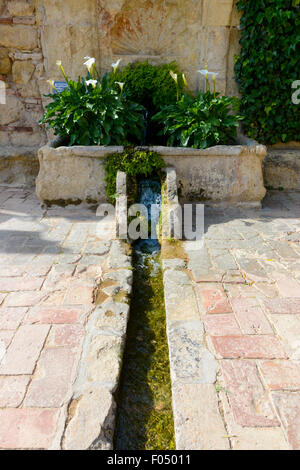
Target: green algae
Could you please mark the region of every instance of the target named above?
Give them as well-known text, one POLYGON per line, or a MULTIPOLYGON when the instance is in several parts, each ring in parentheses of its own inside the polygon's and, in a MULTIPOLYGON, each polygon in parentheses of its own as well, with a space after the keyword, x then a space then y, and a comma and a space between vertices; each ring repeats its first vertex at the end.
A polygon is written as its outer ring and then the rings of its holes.
POLYGON ((159 261, 159 254, 149 256, 136 252, 133 257, 134 269, 133 294, 127 334, 127 339, 120 385, 117 399, 118 403, 118 410, 115 437, 115 450, 175 450, 174 430, 168 346, 166 332, 166 321, 164 305, 163 282, 162 271, 159 261))

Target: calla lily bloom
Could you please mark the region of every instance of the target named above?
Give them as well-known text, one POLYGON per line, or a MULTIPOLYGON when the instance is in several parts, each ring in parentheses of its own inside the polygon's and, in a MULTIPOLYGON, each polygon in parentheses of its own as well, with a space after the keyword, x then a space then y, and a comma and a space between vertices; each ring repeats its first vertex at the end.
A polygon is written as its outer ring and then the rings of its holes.
POLYGON ((199 70, 198 72, 206 77, 210 76, 215 77, 219 74, 216 72, 211 72, 206 69, 203 70, 199 70))
POLYGON ((96 59, 94 58, 88 57, 83 58, 86 59, 86 63, 85 61, 84 64, 87 68, 89 72, 90 72, 92 68, 96 61, 96 59))
POLYGON ((116 72, 117 68, 118 68, 120 63, 122 59, 118 59, 116 63, 112 63, 111 65, 114 71, 114 73, 116 72))
POLYGON ((185 75, 183 72, 182 76, 183 82, 185 86, 189 85, 187 84, 187 80, 185 75))
POLYGON ((206 82, 206 90, 210 90, 209 76, 213 78, 214 86, 214 96, 215 94, 215 84, 216 76, 219 74, 216 72, 212 72, 207 70, 207 68, 200 70, 197 71, 202 75, 205 76, 206 82))
POLYGON ((171 70, 170 69, 170 74, 173 79, 177 85, 178 82, 178 75, 171 70))
POLYGON ((64 77, 66 81, 67 83, 68 81, 68 80, 63 67, 62 65, 62 61, 61 60, 57 60, 56 63, 56 65, 60 68, 61 72, 64 77))
POLYGON ((92 85, 93 87, 94 88, 95 88, 98 82, 96 81, 98 80, 89 79, 91 80, 86 80, 86 84, 87 86, 92 85))
POLYGON ((120 87, 121 91, 121 95, 122 94, 124 86, 124 83, 120 82, 116 82, 120 87))
POLYGON ((52 88, 52 89, 56 90, 55 83, 54 85, 54 80, 47 80, 47 84, 48 82, 52 88))

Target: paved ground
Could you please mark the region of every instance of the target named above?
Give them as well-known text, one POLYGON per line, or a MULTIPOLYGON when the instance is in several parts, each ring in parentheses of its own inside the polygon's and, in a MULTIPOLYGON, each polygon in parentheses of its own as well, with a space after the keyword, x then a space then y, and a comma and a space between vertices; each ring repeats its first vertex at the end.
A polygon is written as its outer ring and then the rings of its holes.
POLYGON ((219 412, 223 420, 224 432, 230 448, 239 449, 251 448, 300 449, 300 193, 269 192, 261 211, 231 209, 227 211, 207 210, 205 219, 206 225, 205 244, 201 250, 189 251, 189 267, 192 271, 195 283, 201 316, 205 327, 205 341, 208 348, 218 361, 220 366, 216 390, 219 412))
MULTIPOLYGON (((217 384, 211 382, 202 389, 202 397, 196 394, 192 399, 198 404, 198 419, 209 431, 210 441, 206 448, 270 448, 275 449, 300 448, 300 193, 269 193, 263 211, 230 210, 226 212, 207 210, 205 244, 201 250, 191 250, 189 264, 197 293, 199 311, 205 326, 205 345, 218 362, 217 384)), ((93 298, 102 271, 106 266, 110 244, 97 239, 97 219, 92 211, 83 207, 41 209, 32 191, 0 186, 0 448, 59 448, 65 428, 71 396, 85 334, 85 326, 90 320, 93 298)), ((178 389, 179 396, 190 389, 187 385, 178 389)), ((124 265, 129 270, 129 261, 124 257, 124 265)))
POLYGON ((66 407, 72 394, 72 388, 78 365, 85 331, 84 327, 92 308, 93 295, 110 247, 110 242, 99 242, 96 235, 96 227, 99 220, 91 210, 83 207, 42 209, 33 191, 1 186, 0 191, 0 396, 0 448, 59 448, 66 420, 66 407))

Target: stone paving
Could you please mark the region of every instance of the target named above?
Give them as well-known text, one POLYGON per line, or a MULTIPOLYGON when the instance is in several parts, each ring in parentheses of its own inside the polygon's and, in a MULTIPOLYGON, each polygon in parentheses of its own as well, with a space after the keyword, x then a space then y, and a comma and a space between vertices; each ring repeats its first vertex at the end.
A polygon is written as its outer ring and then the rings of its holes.
MULTIPOLYGON (((126 303, 114 302, 112 295, 122 291, 130 295, 131 270, 115 271, 120 266, 130 267, 130 258, 120 250, 120 242, 99 239, 97 229, 100 220, 91 208, 79 206, 41 208, 33 190, 4 186, 0 186, 0 424, 0 448, 33 449, 87 448, 92 445, 99 448, 111 448, 113 426, 111 414, 115 407, 111 392, 117 386, 129 307, 126 303), (101 423, 106 422, 110 429, 101 429, 101 423), (100 281, 105 292, 98 290, 100 281), (99 442, 101 431, 103 439, 99 442)), ((109 238, 113 236, 113 227, 107 227, 109 238)))
MULTIPOLYGON (((269 192, 262 210, 230 209, 206 209, 204 246, 200 247, 194 242, 184 242, 186 259, 164 260, 165 295, 170 353, 177 449, 300 449, 300 192, 269 192)), ((102 240, 96 229, 99 221, 91 207, 41 208, 34 191, 10 186, 0 186, 0 448, 5 449, 111 449, 115 408, 113 396, 118 384, 129 310, 127 298, 131 292, 132 276, 130 255, 123 243, 113 239, 112 231, 102 240)))
MULTIPOLYGON (((213 443, 210 435, 211 426, 207 426, 196 444, 192 437, 192 445, 199 448, 266 449, 300 449, 300 192, 268 192, 262 210, 230 209, 224 211, 206 208, 204 245, 198 249, 189 242, 184 242, 189 259, 188 263, 198 303, 198 310, 204 326, 204 345, 218 362, 218 369, 213 397, 209 380, 204 380, 198 390, 189 391, 205 414, 207 423, 210 412, 212 422, 216 422, 213 443), (224 424, 220 430, 221 419, 224 424)), ((184 446, 191 445, 185 439, 184 446)), ((200 362, 205 365, 200 355, 200 362)))

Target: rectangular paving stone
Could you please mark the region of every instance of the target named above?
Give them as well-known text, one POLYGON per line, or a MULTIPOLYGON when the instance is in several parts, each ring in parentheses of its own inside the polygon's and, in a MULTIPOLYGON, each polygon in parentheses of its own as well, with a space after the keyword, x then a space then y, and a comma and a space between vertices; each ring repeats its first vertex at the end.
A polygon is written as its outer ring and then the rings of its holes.
POLYGON ((11 307, 7 308, 0 308, 0 330, 13 330, 17 329, 25 315, 28 309, 25 307, 11 307))
MULTIPOLYGON (((15 330, 0 330, 0 344, 5 345, 5 347, 8 347, 15 333, 15 330)), ((0 352, 0 356, 1 356, 1 352, 0 352)), ((0 350, 1 351, 1 348, 0 350)), ((1 361, 1 358, 0 359, 1 361)))
POLYGON ((268 280, 268 276, 266 272, 262 266, 258 261, 254 259, 250 259, 242 258, 237 258, 238 265, 239 263, 240 268, 249 279, 255 282, 263 281, 267 281, 268 280))
POLYGON ((291 274, 290 276, 280 273, 276 273, 276 272, 272 274, 272 277, 276 282, 277 287, 279 292, 282 297, 291 298, 298 298, 299 300, 300 294, 300 283, 294 279, 293 279, 291 274))
POLYGON ((300 390, 300 363, 296 363, 289 360, 290 361, 266 361, 259 364, 259 368, 265 382, 270 389, 275 390, 300 390))
POLYGON ((32 291, 40 289, 44 281, 44 279, 40 277, 31 278, 23 277, 7 277, 9 278, 0 277, 0 291, 12 292, 13 291, 32 291))
POLYGON ((83 308, 77 307, 43 306, 41 305, 30 309, 25 319, 24 323, 37 324, 67 324, 79 322, 82 315, 84 311, 83 308))
MULTIPOLYGON (((300 297, 299 298, 276 298, 265 301, 265 305, 268 311, 272 314, 300 314, 300 297)), ((300 296, 300 292, 299 291, 299 296, 300 296)))
POLYGON ((229 442, 226 436, 226 431, 218 407, 217 393, 214 385, 186 384, 177 384, 172 388, 176 447, 177 450, 220 450, 229 449, 229 442))
POLYGON ((281 420, 286 430, 288 438, 290 444, 294 450, 300 450, 300 392, 272 392, 272 397, 281 420))
POLYGON ((297 361, 300 361, 300 340, 299 342, 300 334, 300 315, 295 315, 277 314, 271 316, 272 321, 279 336, 290 359, 297 361))
POLYGON ((65 297, 64 303, 68 305, 84 305, 91 304, 93 300, 93 287, 91 287, 89 283, 83 283, 83 281, 73 281, 70 285, 65 297))
POLYGON ((66 291, 65 289, 63 290, 54 291, 42 290, 44 294, 41 304, 44 306, 61 306, 64 304, 64 300, 66 295, 66 291))
POLYGON ((1 265, 0 268, 0 277, 10 277, 21 276, 23 275, 25 271, 25 267, 21 265, 1 265))
POLYGON ((224 270, 226 271, 231 270, 235 270, 237 269, 237 265, 232 255, 229 253, 225 251, 224 253, 217 255, 217 252, 220 250, 215 250, 215 254, 213 255, 212 256, 212 260, 213 264, 217 270, 224 270))
POLYGON ((262 334, 273 334, 273 331, 263 311, 259 305, 258 301, 254 298, 238 297, 233 297, 230 301, 240 326, 243 333, 247 335, 262 334))
POLYGON ((197 286, 200 299, 200 308, 204 313, 209 314, 217 314, 232 313, 232 309, 223 288, 220 286, 212 285, 212 287, 209 287, 208 284, 201 284, 197 286))
POLYGON ((5 300, 4 306, 7 307, 27 307, 35 305, 42 301, 42 299, 46 296, 46 292, 36 291, 28 291, 26 292, 17 292, 9 293, 5 300))
POLYGON ((8 347, 11 342, 13 337, 15 333, 15 330, 0 330, 0 363, 1 365, 1 361, 5 355, 8 347))
POLYGON ((85 330, 83 326, 78 324, 57 324, 52 326, 48 337, 47 346, 52 347, 60 347, 64 346, 73 347, 79 347, 85 334, 85 330))
POLYGON ((37 365, 37 369, 29 387, 24 403, 24 406, 29 407, 41 407, 54 408, 62 406, 68 395, 72 382, 72 378, 75 361, 75 354, 71 348, 61 348, 50 348, 43 351, 37 365))
POLYGON ((50 270, 53 262, 54 261, 54 257, 52 257, 53 259, 46 261, 45 256, 41 255, 41 256, 25 267, 25 271, 28 275, 35 276, 46 276, 50 270))
POLYGON ((51 290, 67 289, 75 269, 75 266, 68 264, 59 264, 53 266, 50 271, 43 285, 43 288, 51 290))
POLYGON ((23 375, 32 374, 50 328, 48 325, 24 325, 18 329, 0 365, 0 375, 23 375))
POLYGON ((25 376, 0 376, 0 408, 11 407, 18 407, 22 402, 26 392, 27 386, 30 380, 30 376, 23 375, 25 376))
POLYGON ((259 358, 274 359, 272 358, 285 359, 286 355, 281 344, 277 338, 273 336, 260 335, 252 336, 248 336, 232 336, 212 337, 212 341, 217 354, 223 358, 247 358, 252 359, 259 358))
POLYGON ((229 400, 231 405, 236 423, 242 426, 253 427, 268 427, 281 426, 269 401, 268 396, 259 378, 257 368, 255 363, 251 361, 229 360, 222 360, 221 364, 229 400))
POLYGON ((53 409, 19 408, 17 409, 11 408, 0 409, 0 449, 46 449, 50 447, 55 434, 59 416, 59 410, 53 409))
POLYGON ((205 327, 206 332, 213 336, 237 335, 241 335, 241 331, 237 323, 233 314, 217 314, 215 315, 206 315, 202 317, 205 327))
POLYGON ((273 240, 271 241, 272 247, 272 248, 276 250, 280 257, 285 258, 298 258, 299 256, 292 248, 287 242, 285 243, 273 240))
POLYGON ((203 323, 199 321, 197 322, 190 322, 182 323, 173 328, 167 329, 168 339, 170 354, 170 366, 172 381, 183 383, 197 383, 206 384, 215 383, 218 366, 218 364, 213 355, 206 347, 203 338, 203 323))

